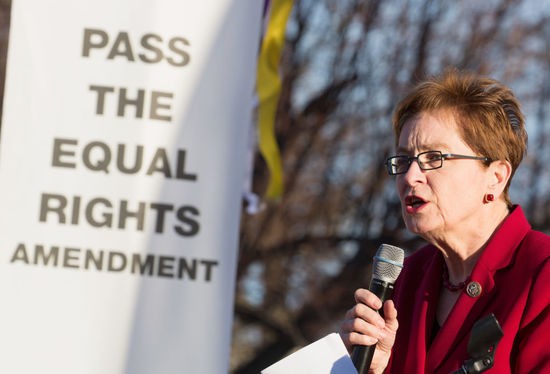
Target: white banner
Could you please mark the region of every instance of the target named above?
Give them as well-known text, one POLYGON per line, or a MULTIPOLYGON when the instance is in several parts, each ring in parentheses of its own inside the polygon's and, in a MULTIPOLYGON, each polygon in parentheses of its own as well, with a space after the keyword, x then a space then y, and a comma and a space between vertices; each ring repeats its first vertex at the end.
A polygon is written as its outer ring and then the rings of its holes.
POLYGON ((152 1, 138 0, 13 0, 0 153, 0 373, 133 373, 223 373, 228 371, 241 197, 255 76, 263 1, 251 0, 152 1))

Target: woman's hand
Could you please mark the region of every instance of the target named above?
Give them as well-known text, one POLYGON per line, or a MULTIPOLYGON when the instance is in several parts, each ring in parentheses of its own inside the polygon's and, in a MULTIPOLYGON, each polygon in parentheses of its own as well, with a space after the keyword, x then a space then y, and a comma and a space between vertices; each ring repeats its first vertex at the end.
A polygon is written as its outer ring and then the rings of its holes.
POLYGON ((339 333, 350 354, 354 345, 362 345, 369 346, 377 343, 375 352, 370 366, 369 373, 382 373, 388 364, 398 327, 397 312, 392 300, 386 301, 383 306, 380 299, 374 294, 366 289, 358 289, 355 293, 355 299, 357 304, 347 312, 339 333), (384 319, 377 311, 383 307, 384 319))

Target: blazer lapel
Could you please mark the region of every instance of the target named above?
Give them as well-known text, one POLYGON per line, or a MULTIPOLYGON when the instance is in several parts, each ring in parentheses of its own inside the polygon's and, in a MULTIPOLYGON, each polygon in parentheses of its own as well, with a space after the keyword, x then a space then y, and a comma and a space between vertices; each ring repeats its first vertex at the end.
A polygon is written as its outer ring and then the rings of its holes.
POLYGON ((416 293, 415 302, 417 306, 412 308, 413 312, 411 331, 409 338, 408 350, 414 350, 416 353, 406 355, 407 361, 405 366, 410 373, 423 373, 426 361, 426 357, 435 318, 435 309, 440 291, 440 285, 442 262, 442 256, 436 251, 431 261, 428 261, 423 268, 418 270, 426 274, 419 285, 416 293))
POLYGON ((434 373, 450 355, 467 358, 467 344, 471 330, 475 322, 491 313, 491 302, 495 295, 493 291, 495 287, 494 275, 497 271, 508 266, 513 259, 514 249, 518 247, 530 228, 529 224, 525 221, 518 222, 517 216, 521 213, 521 209, 516 206, 516 211, 505 221, 484 250, 472 272, 470 284, 476 281, 481 287, 481 292, 479 296, 470 296, 464 289, 452 310, 429 349, 426 362, 426 372, 434 373), (457 352, 460 348, 463 352, 457 352), (508 233, 513 232, 513 236, 508 233))
POLYGON ((452 310, 434 340, 428 352, 426 366, 426 372, 432 373, 436 372, 437 368, 452 354, 457 354, 458 349, 462 350, 458 356, 461 357, 467 357, 466 348, 468 344, 462 344, 465 340, 469 339, 470 332, 475 322, 485 316, 485 312, 490 304, 494 293, 491 292, 494 287, 493 275, 486 271, 484 272, 480 271, 472 275, 472 282, 478 282, 482 288, 482 292, 480 296, 476 297, 469 296, 465 291, 462 292, 452 310))

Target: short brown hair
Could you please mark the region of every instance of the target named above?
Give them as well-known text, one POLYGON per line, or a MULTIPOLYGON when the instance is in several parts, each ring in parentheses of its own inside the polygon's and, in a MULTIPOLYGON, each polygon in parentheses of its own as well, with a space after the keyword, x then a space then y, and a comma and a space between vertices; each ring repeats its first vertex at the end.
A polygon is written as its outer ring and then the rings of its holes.
POLYGON ((453 69, 447 71, 442 75, 429 78, 415 86, 396 107, 393 116, 393 126, 396 146, 404 124, 422 112, 429 111, 448 110, 458 125, 458 129, 465 143, 478 154, 494 160, 505 160, 511 163, 512 169, 511 176, 504 191, 504 195, 507 205, 511 205, 508 191, 512 177, 520 164, 527 149, 527 134, 524 124, 524 116, 521 110, 519 102, 511 90, 497 80, 453 69))

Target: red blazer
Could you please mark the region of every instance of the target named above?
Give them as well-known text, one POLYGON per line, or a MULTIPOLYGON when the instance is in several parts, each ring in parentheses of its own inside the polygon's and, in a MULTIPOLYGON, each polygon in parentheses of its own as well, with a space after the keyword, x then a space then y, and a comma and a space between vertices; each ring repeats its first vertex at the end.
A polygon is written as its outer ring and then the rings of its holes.
POLYGON ((516 206, 509 216, 493 236, 473 269, 470 280, 479 282, 483 292, 477 297, 472 297, 463 291, 445 322, 432 341, 431 337, 435 319, 435 311, 441 287, 443 257, 435 247, 428 245, 407 257, 402 273, 396 283, 393 297, 398 311, 399 327, 389 366, 385 373, 439 373, 448 374, 460 368, 465 360, 469 359, 467 348, 471 330, 475 322, 491 313, 495 315, 505 333, 496 349, 494 367, 485 373, 550 373, 550 237, 531 229, 520 207, 516 206))

